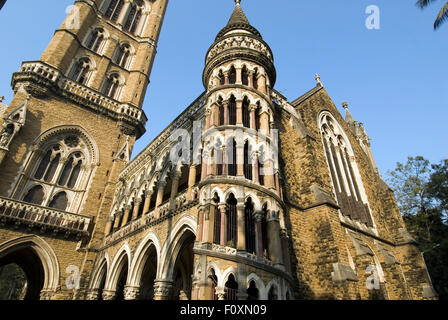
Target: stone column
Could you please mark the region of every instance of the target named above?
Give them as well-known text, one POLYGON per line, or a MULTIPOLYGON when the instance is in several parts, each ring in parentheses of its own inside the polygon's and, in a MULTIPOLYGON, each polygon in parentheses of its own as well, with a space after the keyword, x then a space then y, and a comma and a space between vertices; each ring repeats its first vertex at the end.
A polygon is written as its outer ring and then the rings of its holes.
POLYGON ((268 112, 262 112, 260 115, 260 129, 263 134, 268 135, 270 134, 269 117, 270 116, 266 113, 268 112))
POLYGON ((236 84, 237 84, 241 85, 242 83, 242 68, 236 68, 236 84))
POLYGON ((132 217, 132 221, 136 220, 138 217, 138 215, 141 203, 141 199, 138 199, 134 204, 133 212, 132 217))
POLYGON ((202 163, 201 180, 205 180, 207 176, 208 157, 206 157, 202 156, 202 163))
POLYGON ((206 119, 205 124, 205 130, 206 130, 210 129, 211 121, 211 110, 209 109, 208 108, 205 112, 206 119))
POLYGON ((229 83, 229 73, 228 72, 224 72, 225 83, 223 84, 228 85, 229 83))
POLYGON ((243 125, 243 117, 242 110, 243 100, 241 99, 237 100, 236 101, 236 125, 243 125))
POLYGON ((158 188, 156 201, 155 210, 155 217, 158 218, 159 218, 159 214, 158 209, 161 204, 162 204, 163 200, 164 193, 166 185, 166 183, 165 181, 161 181, 160 183, 159 181, 158 188))
POLYGON ((245 224, 245 211, 244 198, 242 199, 238 199, 237 210, 237 250, 244 251, 246 250, 246 245, 245 224))
POLYGON ((176 197, 178 193, 178 189, 180 177, 181 174, 178 172, 176 170, 172 176, 172 184, 170 198, 170 204, 169 208, 170 210, 174 209, 175 201, 176 197))
POLYGON ((105 233, 106 236, 110 234, 112 229, 114 220, 113 216, 108 216, 106 224, 104 233, 105 233))
POLYGON ((275 264, 279 264, 283 265, 282 248, 280 238, 280 229, 279 216, 279 212, 274 211, 270 211, 268 215, 267 221, 268 243, 268 249, 270 256, 271 261, 275 264))
POLYGON ((112 290, 103 290, 102 295, 103 300, 107 301, 114 300, 114 299, 116 295, 116 291, 112 290))
POLYGON ((236 160, 237 158, 237 176, 244 177, 244 145, 237 145, 236 149, 237 155, 236 160))
POLYGON ((248 81, 249 87, 253 88, 254 87, 253 80, 253 73, 254 72, 250 71, 248 73, 249 79, 249 83, 248 81))
POLYGON ((153 192, 152 190, 150 191, 145 191, 145 200, 144 205, 143 212, 142 216, 144 216, 148 214, 149 212, 150 204, 153 192))
POLYGON ((204 212, 206 209, 205 205, 198 208, 199 212, 198 225, 198 229, 197 233, 198 233, 197 237, 197 241, 199 242, 203 242, 203 238, 204 220, 204 212))
POLYGON ((229 103, 228 101, 224 101, 223 103, 224 115, 224 124, 227 125, 229 124, 229 103))
POLYGON ((277 169, 277 172, 275 174, 275 184, 276 190, 279 196, 281 195, 280 187, 279 178, 279 173, 277 169))
POLYGON ((226 246, 227 238, 227 214, 226 209, 227 205, 225 204, 220 204, 219 207, 220 212, 221 216, 221 221, 220 228, 221 226, 220 235, 220 245, 222 246, 226 246))
POLYGON ((88 290, 86 297, 86 300, 92 301, 99 300, 99 289, 90 289, 92 290, 88 290))
POLYGON ((252 163, 253 173, 253 177, 254 183, 259 184, 260 181, 259 176, 259 163, 258 158, 259 160, 259 156, 258 152, 255 152, 255 156, 253 160, 252 158, 253 165, 252 163))
POLYGON ((121 227, 123 227, 128 223, 129 219, 130 211, 131 211, 131 207, 132 206, 128 205, 126 207, 125 205, 125 210, 123 218, 121 225, 121 227))
POLYGON ((222 301, 225 300, 225 287, 216 287, 215 290, 216 295, 218 296, 218 300, 222 301))
POLYGON ((228 175, 228 166, 227 161, 226 146, 222 146, 222 173, 224 176, 228 175))
POLYGON ((266 76, 264 75, 260 75, 257 80, 258 86, 258 90, 264 94, 266 94, 266 76))
POLYGON ((256 232, 256 253, 259 258, 263 258, 264 254, 263 240, 262 227, 263 212, 255 212, 254 215, 256 226, 255 230, 256 232))
POLYGON ((273 165, 273 161, 271 160, 266 160, 264 166, 264 170, 265 186, 270 189, 275 189, 274 180, 273 165))
POLYGON ((196 164, 192 164, 189 169, 188 187, 187 194, 187 200, 189 201, 193 200, 193 196, 192 192, 193 188, 196 183, 197 167, 197 165, 196 164))
POLYGON ((140 292, 140 287, 132 286, 125 286, 124 291, 124 299, 127 300, 137 300, 140 292))
POLYGON ((173 287, 173 285, 172 281, 164 280, 157 280, 156 278, 154 285, 154 300, 169 300, 171 296, 173 287))
POLYGON ((254 130, 256 130, 256 115, 255 110, 256 112, 257 106, 255 105, 251 105, 249 109, 250 113, 250 128, 254 130))
POLYGON ((120 221, 123 213, 121 212, 120 212, 115 215, 114 225, 113 229, 116 230, 120 228, 120 221))

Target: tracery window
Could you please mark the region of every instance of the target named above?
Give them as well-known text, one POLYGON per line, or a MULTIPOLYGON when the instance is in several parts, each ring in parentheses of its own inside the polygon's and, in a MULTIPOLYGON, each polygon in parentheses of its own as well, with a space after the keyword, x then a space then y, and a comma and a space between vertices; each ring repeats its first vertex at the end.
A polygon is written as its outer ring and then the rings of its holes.
POLYGON ((356 177, 359 176, 351 147, 343 130, 333 117, 328 112, 324 112, 320 118, 320 125, 324 149, 338 203, 342 214, 354 220, 362 222, 368 226, 372 227, 373 223, 365 194, 361 193, 363 189, 361 180, 356 177))
POLYGON ((115 22, 117 21, 122 10, 124 5, 124 0, 111 0, 111 1, 105 12, 105 16, 115 22))
POLYGON ((123 68, 127 68, 128 66, 128 62, 130 61, 131 53, 131 48, 129 44, 123 44, 118 47, 115 57, 114 62, 123 68))
POLYGON ((83 58, 78 61, 75 64, 71 75, 71 79, 81 84, 85 85, 87 81, 87 77, 89 72, 91 68, 91 64, 89 59, 87 58, 83 58))
POLYGON ((115 99, 117 99, 120 85, 120 78, 118 74, 117 73, 113 73, 106 77, 103 89, 103 94, 104 94, 109 97, 115 99))
POLYGON ((99 52, 101 48, 101 44, 103 43, 105 36, 104 30, 100 28, 96 29, 91 33, 91 34, 89 39, 87 43, 87 48, 91 50, 96 53, 100 53, 99 52))
POLYGON ((143 7, 143 3, 140 3, 136 2, 131 4, 131 8, 125 23, 124 26, 124 30, 128 31, 132 33, 135 33, 142 16, 143 7))
POLYGON ((92 166, 91 166, 93 154, 97 153, 87 141, 88 138, 72 127, 65 129, 57 128, 46 132, 36 141, 35 150, 27 158, 24 165, 24 171, 21 175, 12 192, 12 197, 25 202, 71 212, 76 212, 79 208, 91 176, 92 166), (52 134, 53 130, 57 132, 52 134))

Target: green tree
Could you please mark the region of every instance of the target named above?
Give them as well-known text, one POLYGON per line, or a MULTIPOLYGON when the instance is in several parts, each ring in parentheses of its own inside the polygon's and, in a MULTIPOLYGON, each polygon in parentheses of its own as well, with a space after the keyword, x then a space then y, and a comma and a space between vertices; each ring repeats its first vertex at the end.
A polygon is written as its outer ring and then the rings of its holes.
MULTIPOLYGON (((434 30, 438 29, 441 25, 443 23, 448 19, 448 2, 445 3, 445 4, 439 12, 436 19, 434 23, 434 30)), ((426 8, 427 6, 437 0, 418 0, 416 4, 416 5, 422 9, 426 8)))
POLYGON ((418 243, 419 249, 424 253, 425 261, 435 289, 439 293, 440 299, 448 299, 448 226, 444 220, 448 206, 448 160, 444 160, 442 164, 430 166, 429 161, 420 156, 414 157, 408 157, 406 164, 398 163, 396 169, 388 173, 388 181, 395 194, 408 230, 414 237, 418 243))

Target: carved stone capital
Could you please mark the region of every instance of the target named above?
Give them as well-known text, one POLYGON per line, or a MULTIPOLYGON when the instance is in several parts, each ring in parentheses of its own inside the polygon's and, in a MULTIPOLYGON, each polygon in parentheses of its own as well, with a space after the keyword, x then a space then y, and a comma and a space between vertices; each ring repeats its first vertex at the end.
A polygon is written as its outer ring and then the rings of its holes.
POLYGON ((171 281, 157 280, 156 280, 154 284, 154 297, 157 297, 163 299, 168 299, 171 293, 173 287, 173 283, 171 281))
POLYGON ((103 290, 102 295, 103 300, 108 301, 109 301, 114 299, 116 295, 116 291, 112 290, 103 290))
POLYGON ((99 298, 99 289, 92 289, 88 291, 86 296, 86 300, 98 300, 99 298))
POLYGON ((126 286, 124 289, 124 299, 127 300, 135 300, 138 298, 140 291, 140 287, 130 286, 126 286))

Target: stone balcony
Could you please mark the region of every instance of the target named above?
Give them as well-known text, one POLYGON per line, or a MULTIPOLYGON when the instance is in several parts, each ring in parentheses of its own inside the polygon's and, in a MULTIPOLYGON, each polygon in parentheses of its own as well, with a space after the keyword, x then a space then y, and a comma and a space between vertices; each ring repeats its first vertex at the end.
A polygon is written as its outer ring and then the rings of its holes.
POLYGON ((47 96, 49 91, 59 94, 59 95, 72 101, 76 104, 89 109, 93 110, 97 113, 104 115, 115 120, 121 121, 135 130, 138 137, 145 132, 145 126, 148 119, 142 109, 130 104, 121 103, 104 95, 97 91, 71 80, 66 77, 58 70, 47 64, 40 61, 33 61, 29 62, 24 62, 18 72, 14 73, 12 80, 12 88, 17 91, 16 84, 21 83, 31 83, 35 84, 26 88, 29 93, 39 96, 47 96))
POLYGON ((67 237, 74 236, 78 239, 89 236, 92 219, 89 217, 48 208, 26 203, 19 201, 6 198, 0 197, 0 226, 12 225, 16 228, 25 227, 32 231, 34 229, 39 230, 43 233, 47 232, 51 232, 55 235, 59 234, 63 234, 67 237))

